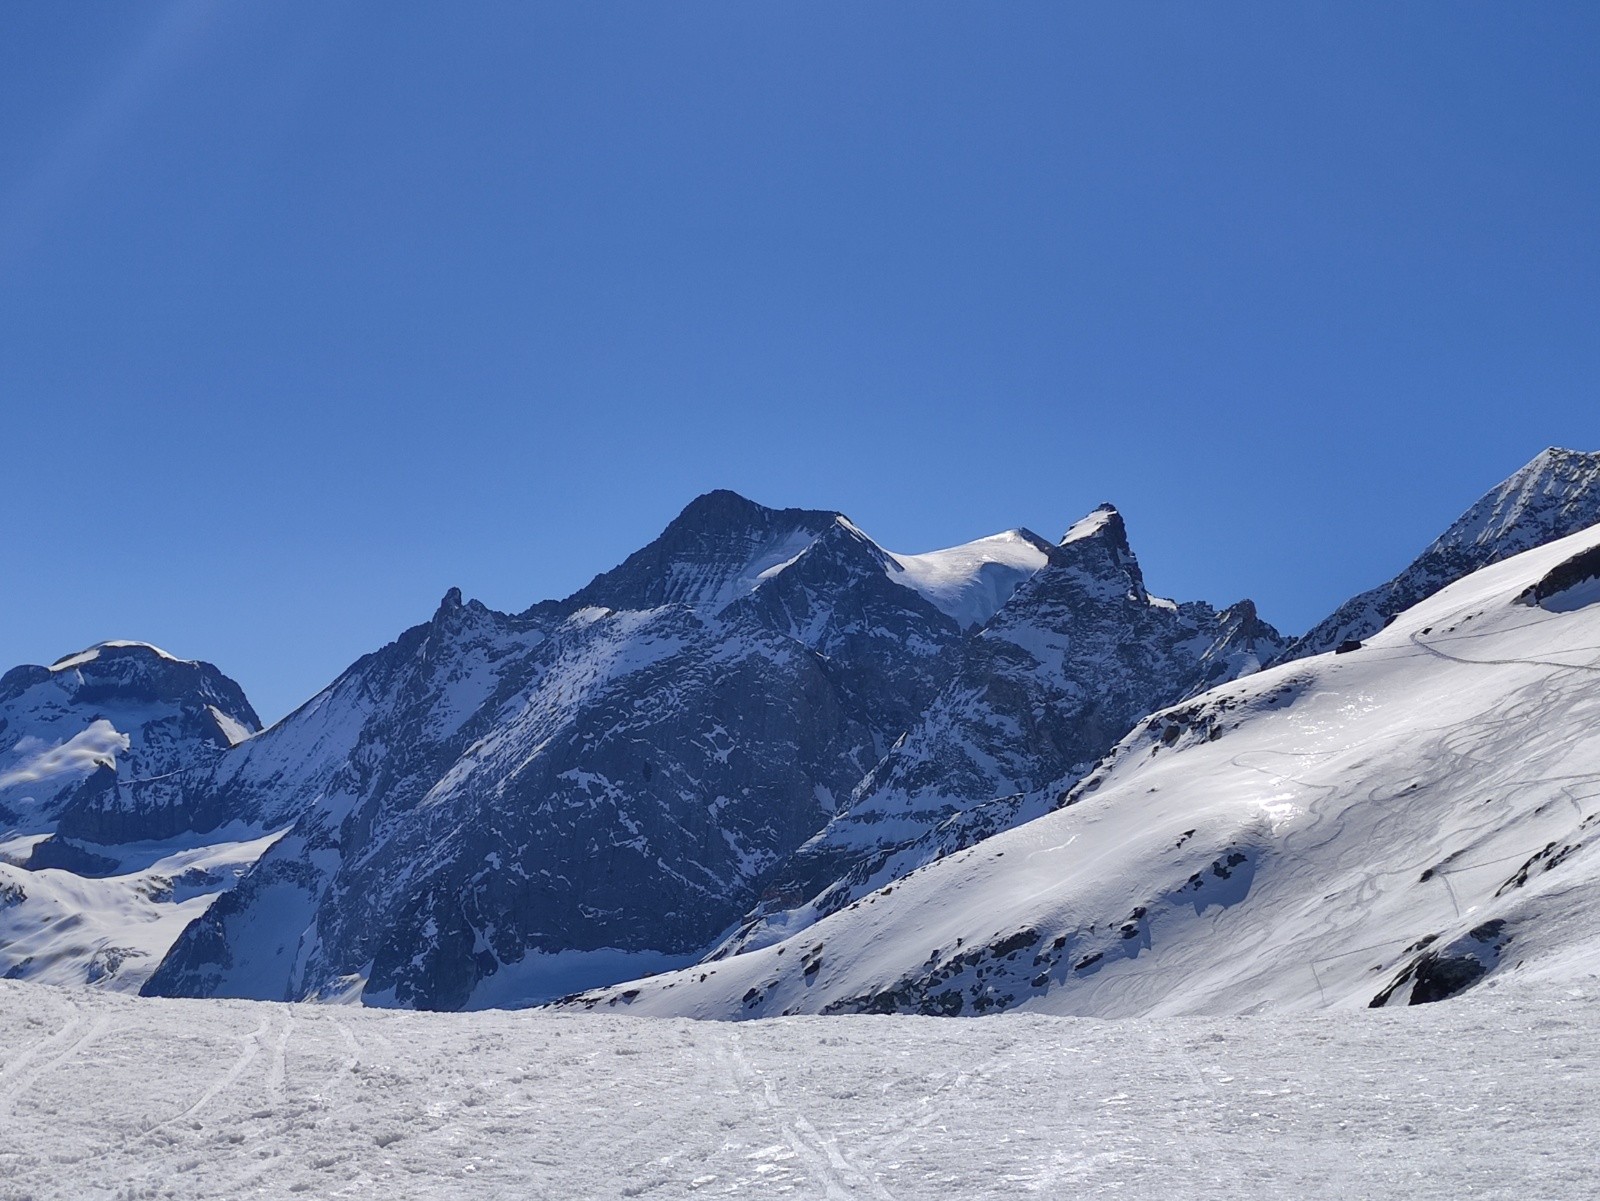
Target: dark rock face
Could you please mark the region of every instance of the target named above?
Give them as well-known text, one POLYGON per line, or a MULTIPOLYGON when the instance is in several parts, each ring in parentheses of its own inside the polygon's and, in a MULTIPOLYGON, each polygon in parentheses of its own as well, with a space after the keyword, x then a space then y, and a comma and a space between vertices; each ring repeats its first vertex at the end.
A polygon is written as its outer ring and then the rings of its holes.
POLYGON ((0 808, 12 829, 53 830, 82 842, 117 843, 211 828, 234 816, 206 806, 197 784, 235 743, 259 731, 260 722, 238 685, 208 663, 179 660, 141 643, 105 643, 61 660, 50 667, 22 666, 0 678, 0 808))
POLYGON ((1600 454, 1549 448, 1474 504, 1403 572, 1379 587, 1352 598, 1296 642, 1281 656, 1286 660, 1330 651, 1352 642, 1357 644, 1379 631, 1393 617, 1476 570, 1582 530, 1600 521, 1600 454))
POLYGON ((1600 590, 1594 587, 1600 580, 1600 548, 1591 548, 1575 555, 1556 566, 1519 598, 1524 604, 1535 605, 1555 611, 1569 611, 1600 599, 1600 590))
POLYGON ((726 492, 698 499, 653 543, 564 602, 548 602, 511 617, 449 595, 434 619, 366 660, 215 773, 214 793, 246 808, 291 795, 299 821, 238 886, 187 931, 145 988, 152 994, 296 997, 357 989, 371 1003, 457 1009, 485 995, 541 1000, 534 966, 544 957, 609 950, 695 956, 754 905, 780 864, 820 827, 945 681, 965 636, 956 621, 894 577, 893 559, 837 514, 763 508, 726 492))
POLYGON ((108 875, 117 868, 117 861, 94 853, 57 835, 52 835, 34 845, 27 861, 21 865, 30 871, 49 869, 66 870, 85 877, 96 877, 108 875))
POLYGON ((1506 946, 1514 940, 1504 919, 1494 919, 1476 926, 1443 947, 1433 946, 1434 936, 1422 941, 1421 952, 1369 1003, 1372 1008, 1384 1007, 1404 997, 1407 1005, 1427 1004, 1451 998, 1480 982, 1497 965, 1506 946))
POLYGON ((1021 586, 984 628, 962 646, 955 674, 921 716, 857 788, 848 807, 796 853, 769 903, 751 915, 720 954, 760 944, 837 910, 911 870, 1042 813, 1147 713, 1253 670, 1282 650, 1286 641, 1258 618, 1249 601, 1220 612, 1203 603, 1178 604, 1149 596, 1118 511, 1102 505, 1050 550, 1049 562, 1021 586))

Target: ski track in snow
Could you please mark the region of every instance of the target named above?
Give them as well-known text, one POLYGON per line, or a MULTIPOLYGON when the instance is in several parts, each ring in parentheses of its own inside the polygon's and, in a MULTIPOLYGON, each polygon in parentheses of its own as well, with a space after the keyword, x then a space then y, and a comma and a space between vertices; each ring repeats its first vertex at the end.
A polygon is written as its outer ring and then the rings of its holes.
POLYGON ((1151 1200, 1352 1197, 1570 1199, 1600 1195, 1591 1149, 1600 1127, 1600 978, 1481 988, 1454 1002, 1408 1009, 1293 1015, 1104 1020, 1017 1014, 985 1018, 792 1018, 738 1024, 538 1012, 430 1014, 223 1001, 158 1001, 0 981, 0 1201, 291 1198, 798 1198, 816 1201, 1116 1197, 1151 1200))
POLYGON ((821 1182, 828 1201, 846 1201, 860 1195, 869 1195, 884 1201, 894 1201, 893 1195, 879 1183, 871 1171, 863 1168, 849 1152, 842 1149, 836 1138, 822 1135, 798 1108, 784 1102, 769 1076, 753 1066, 744 1050, 739 1031, 729 1031, 726 1051, 737 1084, 763 1106, 779 1124, 791 1149, 808 1164, 821 1182))
POLYGON ((107 1030, 110 1018, 102 1014, 88 1019, 74 1007, 74 1011, 60 1030, 16 1057, 0 1078, 0 1120, 6 1119, 33 1085, 85 1049, 107 1030))

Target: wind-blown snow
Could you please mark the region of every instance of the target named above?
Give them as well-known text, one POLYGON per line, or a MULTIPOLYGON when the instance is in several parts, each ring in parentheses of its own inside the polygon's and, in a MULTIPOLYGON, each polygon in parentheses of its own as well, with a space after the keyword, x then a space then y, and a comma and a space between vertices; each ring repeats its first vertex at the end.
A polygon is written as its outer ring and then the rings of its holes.
POLYGON ((1098 535, 1117 518, 1114 509, 1109 505, 1103 505, 1072 525, 1061 540, 1063 546, 1098 535))
POLYGON ((145 1000, 0 982, 0 1197, 8 1201, 107 1201, 122 1197, 483 1199, 741 1196, 807 1199, 1196 1198, 1585 1198, 1597 1186, 1592 1148, 1600 1129, 1600 981, 1578 987, 1483 990, 1466 1000, 1399 1012, 1110 1022, 1016 1014, 978 1022, 914 1018, 801 1018, 740 1025, 549 1013, 432 1014, 245 1002, 145 1000))

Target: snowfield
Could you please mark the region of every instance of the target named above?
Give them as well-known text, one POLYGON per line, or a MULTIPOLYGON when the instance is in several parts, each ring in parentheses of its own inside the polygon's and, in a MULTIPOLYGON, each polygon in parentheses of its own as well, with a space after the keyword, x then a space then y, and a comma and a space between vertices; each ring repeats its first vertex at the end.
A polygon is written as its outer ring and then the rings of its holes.
POLYGON ((1593 1148, 1600 1120, 1600 978, 1553 984, 1487 984, 1460 999, 1422 1007, 1333 1014, 1106 1020, 1015 1014, 979 1019, 900 1017, 791 1018, 742 1024, 541 1011, 436 1014, 235 1001, 169 1001, 0 981, 0 1201, 114 1198, 569 1198, 742 1196, 803 1198, 1226 1197, 1582 1198, 1600 1195, 1593 1148))

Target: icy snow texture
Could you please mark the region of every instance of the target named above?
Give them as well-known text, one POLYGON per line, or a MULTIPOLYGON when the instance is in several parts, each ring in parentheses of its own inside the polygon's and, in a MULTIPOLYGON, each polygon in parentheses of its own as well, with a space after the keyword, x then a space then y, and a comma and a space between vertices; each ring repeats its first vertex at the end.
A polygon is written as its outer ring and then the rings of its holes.
POLYGON ((1006 1009, 1104 1016, 1362 1007, 1432 999, 1497 975, 1594 973, 1600 962, 1600 602, 1575 606, 1600 572, 1600 527, 1481 570, 1403 614, 1359 651, 1294 662, 1221 687, 1145 719, 1092 775, 1056 799, 1064 808, 918 870, 785 941, 713 964, 589 994, 579 1004, 609 1005, 624 997, 633 1013, 729 1018, 799 1012, 983 1013, 1006 1009))
POLYGON ((793 1197, 801 1201, 1114 1197, 1151 1201, 1179 1198, 1585 1198, 1598 1187, 1592 1149, 1600 1130, 1600 982, 1591 979, 1559 987, 1487 989, 1446 1005, 1334 1015, 1103 1021, 1014 1014, 979 1022, 915 1018, 799 1018, 740 1025, 537 1012, 446 1015, 223 1001, 159 1001, 0 983, 0 1201, 110 1201, 117 1198, 450 1198, 793 1197))

